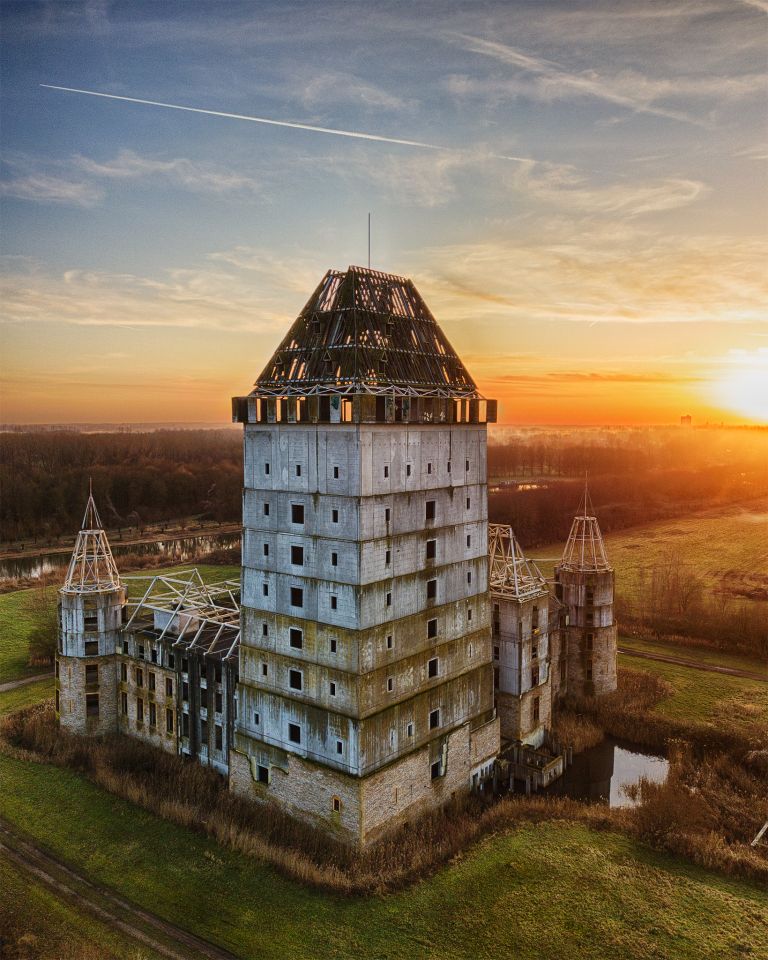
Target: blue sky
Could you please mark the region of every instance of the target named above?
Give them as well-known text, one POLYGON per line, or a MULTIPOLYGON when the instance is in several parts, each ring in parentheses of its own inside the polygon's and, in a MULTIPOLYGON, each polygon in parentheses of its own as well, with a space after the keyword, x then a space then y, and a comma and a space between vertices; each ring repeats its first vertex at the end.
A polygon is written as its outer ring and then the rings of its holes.
POLYGON ((702 0, 698 2, 316 3, 3 3, 2 161, 4 420, 213 420, 227 417, 228 396, 245 391, 326 269, 365 262, 367 212, 373 213, 373 267, 412 276, 486 393, 501 397, 504 419, 521 422, 667 421, 686 411, 702 418, 768 419, 768 397, 750 398, 768 373, 768 325, 765 311, 768 4, 762 0, 702 0), (41 83, 432 144, 430 149, 267 125, 47 89, 41 83))

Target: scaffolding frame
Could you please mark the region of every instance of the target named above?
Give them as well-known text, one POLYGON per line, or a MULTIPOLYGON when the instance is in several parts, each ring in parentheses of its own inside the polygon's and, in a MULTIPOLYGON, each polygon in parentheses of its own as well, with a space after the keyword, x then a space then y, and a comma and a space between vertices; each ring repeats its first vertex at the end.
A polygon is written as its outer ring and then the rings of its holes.
MULTIPOLYGON (((240 621, 239 580, 229 579, 210 584, 204 582, 197 569, 193 568, 171 576, 155 575, 139 600, 129 601, 127 605, 132 611, 125 625, 125 631, 138 627, 143 616, 157 612, 169 615, 167 622, 155 639, 159 642, 169 635, 174 638, 174 644, 183 643, 189 648, 201 648, 205 654, 220 654, 223 660, 237 654, 241 638, 240 621), (175 622, 178 628, 177 634, 171 628, 175 622)), ((145 577, 130 577, 126 580, 145 580, 145 577)))
POLYGON ((91 487, 81 527, 78 534, 62 588, 65 592, 84 593, 104 592, 118 589, 121 585, 120 576, 96 507, 91 487))
POLYGON ((521 600, 550 594, 544 577, 534 561, 526 559, 510 525, 488 523, 490 565, 489 572, 489 585, 491 596, 521 600))

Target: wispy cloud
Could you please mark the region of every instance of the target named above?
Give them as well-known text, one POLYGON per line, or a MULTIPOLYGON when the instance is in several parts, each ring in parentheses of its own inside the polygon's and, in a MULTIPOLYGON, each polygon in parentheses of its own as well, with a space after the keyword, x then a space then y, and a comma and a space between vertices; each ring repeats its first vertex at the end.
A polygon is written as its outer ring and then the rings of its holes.
POLYGON ((113 159, 101 162, 82 156, 76 156, 73 161, 75 167, 92 176, 113 180, 129 180, 143 178, 164 177, 176 184, 192 190, 222 194, 232 192, 258 193, 262 186, 257 180, 228 169, 201 164, 186 158, 161 159, 142 156, 131 150, 123 150, 113 159))
POLYGON ((689 123, 699 123, 695 119, 682 112, 654 105, 644 88, 646 80, 638 75, 633 75, 631 84, 624 82, 623 89, 617 89, 615 82, 609 81, 593 70, 578 73, 570 72, 553 61, 528 54, 502 43, 459 33, 455 38, 467 50, 492 58, 507 65, 518 69, 539 79, 541 92, 547 98, 556 99, 568 96, 592 97, 642 113, 646 113, 689 123))
POLYGON ((632 383, 649 384, 688 383, 699 382, 706 378, 682 374, 659 372, 637 372, 627 371, 605 372, 553 371, 540 374, 503 374, 489 379, 493 382, 504 383, 583 383, 603 384, 632 383))
POLYGON ((671 178, 649 183, 628 182, 611 184, 592 184, 569 165, 530 163, 521 163, 512 180, 515 188, 537 199, 563 208, 594 213, 621 215, 631 218, 650 213, 671 210, 690 204, 707 192, 707 187, 702 182, 679 178, 671 178))
POLYGON ((416 276, 437 315, 458 323, 470 316, 477 330, 496 331, 501 342, 508 342, 510 324, 537 324, 550 322, 640 324, 713 323, 731 325, 768 323, 764 304, 768 301, 768 282, 763 265, 768 261, 768 241, 731 237, 695 237, 634 231, 613 224, 570 227, 562 221, 552 235, 436 247, 424 252, 424 265, 416 276))
POLYGON ((323 71, 301 79, 296 92, 304 106, 312 108, 319 106, 325 107, 329 104, 340 105, 350 105, 369 110, 385 110, 399 112, 412 110, 417 104, 413 99, 404 97, 365 81, 351 73, 340 71, 323 71))
POLYGON ((65 204, 83 207, 93 207, 103 197, 103 190, 98 186, 93 184, 38 172, 20 176, 14 176, 0 181, 0 195, 19 199, 45 203, 65 204))
POLYGON ((212 253, 202 262, 186 268, 163 270, 155 277, 95 270, 71 269, 61 272, 51 271, 32 261, 5 257, 5 269, 0 279, 0 298, 4 305, 3 322, 7 324, 50 323, 71 325, 140 328, 166 327, 263 333, 282 330, 294 317, 286 314, 284 304, 293 292, 299 306, 324 272, 318 264, 305 263, 305 269, 299 271, 293 258, 282 260, 270 252, 248 247, 239 247, 232 250, 212 253))

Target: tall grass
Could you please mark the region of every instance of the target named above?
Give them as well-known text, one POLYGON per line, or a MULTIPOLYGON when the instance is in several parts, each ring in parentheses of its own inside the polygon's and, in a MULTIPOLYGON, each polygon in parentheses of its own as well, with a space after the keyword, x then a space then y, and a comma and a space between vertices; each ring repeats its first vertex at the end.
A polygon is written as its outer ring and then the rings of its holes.
POLYGON ((582 822, 596 829, 618 828, 651 845, 724 873, 768 883, 768 853, 748 847, 768 812, 761 753, 742 751, 737 758, 721 751, 702 759, 689 741, 670 742, 671 773, 666 784, 642 782, 637 793, 640 805, 633 809, 615 809, 556 796, 510 796, 495 800, 469 795, 454 801, 444 809, 423 815, 363 851, 354 850, 305 823, 291 817, 275 804, 256 805, 231 793, 223 777, 196 762, 168 754, 132 738, 117 736, 88 740, 58 730, 51 705, 43 703, 0 720, 0 747, 16 755, 73 769, 106 790, 179 825, 206 834, 228 848, 270 864, 284 876, 310 886, 340 894, 378 894, 396 890, 429 875, 490 833, 511 829, 517 824, 555 819, 582 822))

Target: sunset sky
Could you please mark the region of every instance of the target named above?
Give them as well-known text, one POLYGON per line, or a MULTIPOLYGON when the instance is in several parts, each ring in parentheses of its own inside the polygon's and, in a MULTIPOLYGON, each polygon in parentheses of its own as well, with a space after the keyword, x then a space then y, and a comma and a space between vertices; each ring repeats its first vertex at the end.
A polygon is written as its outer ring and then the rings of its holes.
POLYGON ((2 71, 2 407, 5 422, 228 421, 230 396, 246 392, 327 268, 367 263, 367 211, 373 215, 372 267, 411 276, 485 395, 501 399, 501 420, 510 423, 669 423, 690 412, 696 421, 768 422, 768 129, 768 0, 451 2, 151 2, 3 2, 2 71), (52 89, 44 84, 197 108, 206 114, 52 89))

